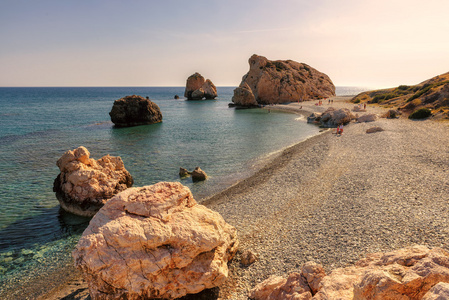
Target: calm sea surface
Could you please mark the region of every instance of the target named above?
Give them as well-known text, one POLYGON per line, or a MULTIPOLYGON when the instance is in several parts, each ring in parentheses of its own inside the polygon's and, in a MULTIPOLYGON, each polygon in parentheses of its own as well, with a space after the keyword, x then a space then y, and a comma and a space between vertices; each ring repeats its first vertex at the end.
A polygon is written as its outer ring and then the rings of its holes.
MULTIPOLYGON (((259 109, 239 110, 227 108, 233 93, 233 87, 219 87, 217 100, 197 101, 173 100, 175 94, 183 96, 184 87, 109 87, 93 88, 0 88, 0 293, 9 286, 23 283, 44 270, 53 268, 57 263, 70 260, 70 253, 89 220, 66 213, 61 210, 52 189, 54 178, 60 173, 55 163, 63 153, 83 145, 91 152, 91 158, 98 159, 107 154, 121 157, 127 169, 134 178, 134 186, 150 185, 162 181, 179 181, 190 188, 198 201, 223 189, 254 172, 258 162, 275 152, 318 133, 318 127, 308 124, 296 115, 259 109), (109 115, 114 100, 133 94, 147 96, 159 106, 163 115, 163 123, 119 129, 113 127, 109 115), (181 180, 178 175, 180 166, 192 171, 197 165, 207 172, 209 178, 206 182, 194 183, 189 179, 181 180)), ((337 95, 355 94, 365 89, 337 87, 337 95)))

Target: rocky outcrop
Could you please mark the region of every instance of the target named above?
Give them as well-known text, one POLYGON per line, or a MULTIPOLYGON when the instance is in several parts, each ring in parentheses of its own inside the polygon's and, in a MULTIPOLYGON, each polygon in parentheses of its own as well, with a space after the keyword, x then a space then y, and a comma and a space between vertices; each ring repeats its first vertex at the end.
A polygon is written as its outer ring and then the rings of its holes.
POLYGON ((118 127, 126 127, 151 124, 162 122, 162 115, 158 105, 154 103, 147 98, 135 95, 131 96, 127 96, 123 98, 115 100, 111 111, 109 114, 113 123, 118 127))
POLYGON ((304 63, 300 63, 290 60, 280 61, 271 61, 262 56, 254 55, 249 58, 250 69, 248 73, 243 76, 241 84, 234 92, 232 102, 239 106, 246 106, 248 102, 252 107, 255 103, 251 100, 251 94, 246 91, 247 89, 251 91, 257 104, 269 104, 293 102, 325 98, 335 96, 335 87, 329 77, 304 63))
POLYGON ((234 89, 234 94, 232 100, 234 105, 238 105, 240 107, 247 107, 247 108, 260 106, 259 105, 251 89, 249 86, 246 82, 242 82, 238 88, 234 89))
POLYGON ((89 286, 90 295, 94 299, 174 299, 189 294, 196 294, 203 290, 221 285, 228 276, 227 262, 235 255, 238 243, 236 229, 225 222, 219 214, 201 205, 197 204, 188 188, 179 183, 162 182, 155 185, 128 189, 112 198, 94 217, 80 239, 73 253, 75 264, 83 273, 89 286))
POLYGON ((91 217, 111 198, 116 194, 132 186, 133 182, 133 178, 125 168, 121 158, 107 155, 97 160, 89 158, 90 154, 86 148, 82 146, 74 150, 65 152, 57 162, 60 172, 55 180, 53 189, 62 208, 67 211, 77 215, 91 217))
POLYGON ((210 79, 205 80, 205 78, 197 72, 187 78, 186 87, 184 95, 188 100, 200 100, 204 98, 209 99, 215 99, 217 96, 217 89, 210 79))
POLYGON ((333 270, 329 275, 325 276, 324 272, 321 267, 315 266, 312 272, 302 269, 301 274, 291 273, 287 279, 280 277, 272 277, 258 285, 251 291, 251 299, 314 299, 318 300, 331 299, 345 299, 349 300, 356 299, 437 299, 435 295, 444 295, 448 293, 449 271, 449 253, 441 248, 430 249, 424 246, 416 246, 385 253, 376 253, 368 255, 353 266, 333 270), (313 274, 309 280, 309 274, 313 274))
POLYGON ((326 128, 335 127, 342 124, 345 125, 347 124, 357 117, 351 113, 349 109, 343 108, 337 110, 336 108, 330 107, 323 113, 312 113, 307 119, 307 123, 314 123, 326 128))

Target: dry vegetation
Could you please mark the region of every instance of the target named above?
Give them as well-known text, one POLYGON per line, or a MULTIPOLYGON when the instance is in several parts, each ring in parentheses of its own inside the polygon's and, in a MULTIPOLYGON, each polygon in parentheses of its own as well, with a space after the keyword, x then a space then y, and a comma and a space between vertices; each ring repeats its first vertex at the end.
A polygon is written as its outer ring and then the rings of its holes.
POLYGON ((379 90, 364 92, 358 95, 351 100, 354 103, 363 103, 378 104, 387 107, 397 108, 408 116, 419 109, 426 109, 430 110, 432 115, 431 117, 437 119, 449 119, 449 72, 432 78, 419 84, 411 86, 404 85, 394 88, 379 90))

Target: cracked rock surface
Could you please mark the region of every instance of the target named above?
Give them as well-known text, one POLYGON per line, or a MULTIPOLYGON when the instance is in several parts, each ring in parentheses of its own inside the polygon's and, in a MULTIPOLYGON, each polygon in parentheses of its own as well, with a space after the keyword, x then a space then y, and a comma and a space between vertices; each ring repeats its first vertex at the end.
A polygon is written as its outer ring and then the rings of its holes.
POLYGON ((194 294, 206 289, 218 286, 224 282, 228 275, 227 262, 234 256, 238 245, 236 229, 225 222, 219 214, 201 205, 197 204, 188 188, 179 183, 162 182, 155 185, 128 189, 112 198, 95 216, 83 234, 73 254, 76 267, 82 270, 88 284, 91 297, 95 299, 143 299, 150 298, 173 299, 189 294, 194 294))
POLYGON ((116 194, 132 186, 133 179, 129 172, 125 169, 124 164, 121 158, 107 155, 97 160, 90 158, 90 153, 85 147, 81 146, 76 149, 65 152, 57 162, 60 172, 55 180, 53 189, 62 208, 67 211, 77 215, 91 217, 111 198, 116 194))

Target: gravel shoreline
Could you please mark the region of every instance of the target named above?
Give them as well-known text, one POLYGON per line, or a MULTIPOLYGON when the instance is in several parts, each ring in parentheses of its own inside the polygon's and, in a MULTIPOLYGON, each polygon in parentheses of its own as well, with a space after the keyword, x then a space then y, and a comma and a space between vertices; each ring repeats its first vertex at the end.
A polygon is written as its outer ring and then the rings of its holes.
MULTIPOLYGON (((321 263, 328 272, 334 268, 350 265, 370 252, 388 251, 416 244, 449 249, 449 222, 447 217, 449 210, 449 124, 431 121, 412 121, 404 118, 394 119, 382 118, 372 123, 352 123, 345 127, 343 135, 336 136, 332 129, 286 149, 254 175, 203 201, 204 205, 218 212, 238 230, 240 243, 239 254, 248 248, 259 255, 259 260, 249 267, 240 266, 240 254, 230 264, 230 277, 220 289, 219 297, 225 299, 247 299, 248 290, 271 275, 285 275, 292 271, 298 271, 303 263, 310 260, 321 263), (375 126, 381 126, 385 131, 367 134, 366 129, 375 126)), ((345 102, 345 97, 335 97, 332 105, 315 106, 313 102, 278 105, 267 108, 289 110, 306 115, 314 111, 323 111, 330 106, 351 108, 355 105, 345 102)), ((54 291, 40 299, 57 299, 67 296, 78 296, 64 299, 89 299, 79 291, 86 288, 78 280, 75 285, 54 291)), ((384 113, 387 109, 368 106, 367 113, 384 113)))
MULTIPOLYGON (((272 275, 284 276, 292 271, 298 271, 303 263, 310 260, 321 263, 328 272, 337 267, 343 267, 353 263, 371 252, 387 251, 417 244, 449 249, 449 224, 447 216, 449 211, 449 124, 430 121, 412 121, 404 118, 396 119, 382 118, 374 122, 366 123, 352 123, 345 127, 343 136, 332 135, 332 130, 286 150, 273 164, 272 168, 268 167, 260 184, 254 179, 248 188, 238 187, 235 194, 232 188, 210 201, 209 207, 221 213, 227 221, 237 227, 241 242, 240 251, 250 249, 259 254, 259 261, 247 268, 239 267, 238 258, 232 262, 231 281, 221 289, 224 297, 231 299, 246 299, 248 291, 258 283, 272 275), (368 134, 364 131, 373 126, 381 126, 386 131, 368 134)), ((347 103, 341 100, 330 106, 352 108, 353 104, 347 103)), ((385 109, 377 107, 367 107, 367 113, 383 113, 385 109)), ((276 108, 292 109, 301 105, 296 103, 276 108)), ((313 110, 313 104, 303 105, 302 109, 313 110)), ((319 110, 328 108, 326 103, 319 110)))

